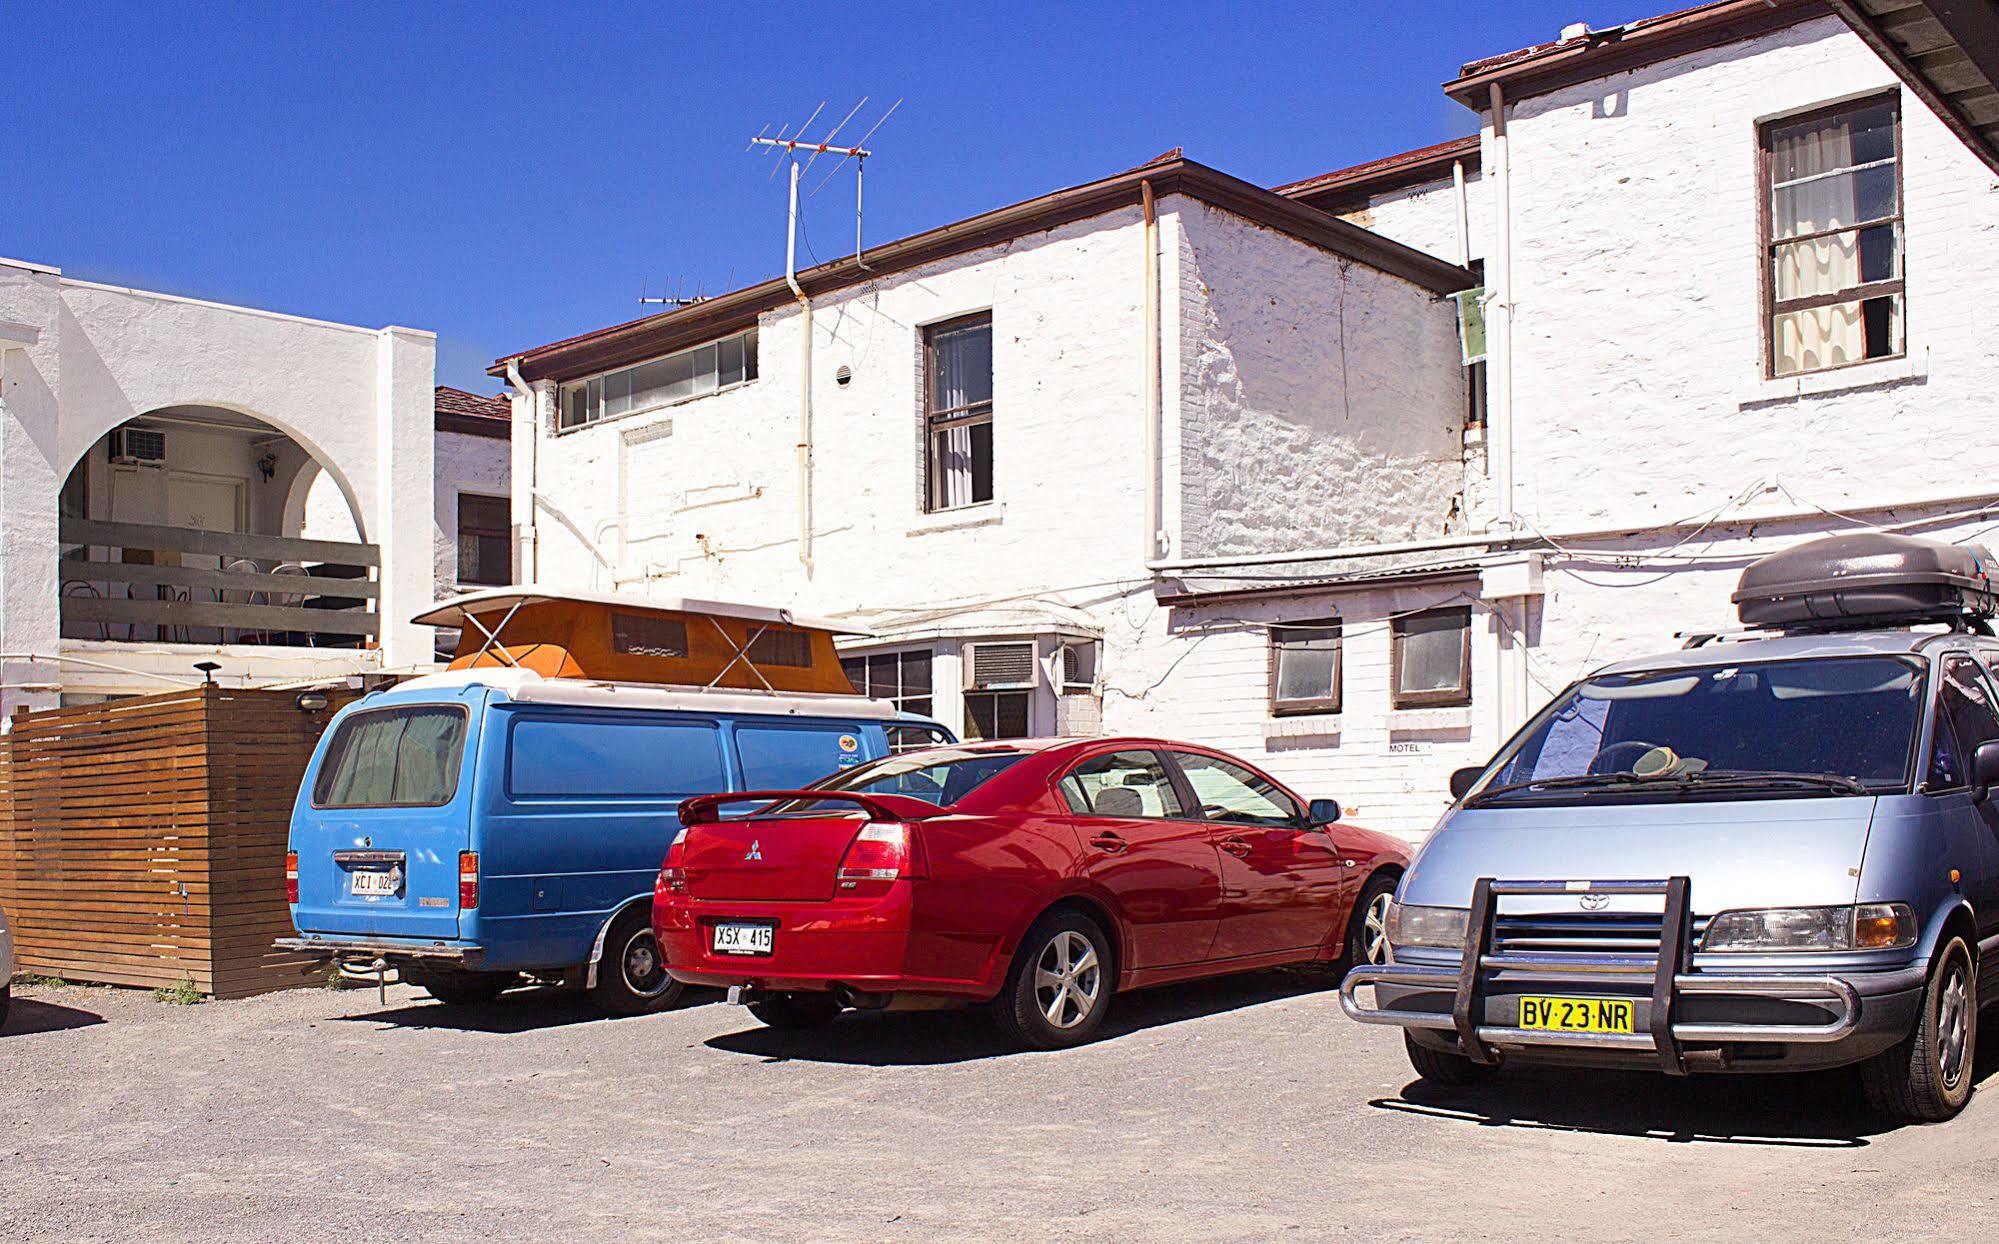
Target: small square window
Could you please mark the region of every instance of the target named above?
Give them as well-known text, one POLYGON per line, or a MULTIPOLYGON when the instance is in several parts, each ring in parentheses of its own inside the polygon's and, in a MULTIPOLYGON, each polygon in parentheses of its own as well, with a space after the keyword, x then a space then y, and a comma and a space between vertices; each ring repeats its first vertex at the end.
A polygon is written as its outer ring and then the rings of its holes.
POLYGON ((1391 628, 1392 703, 1395 708, 1465 706, 1471 703, 1470 644, 1470 608, 1445 608, 1410 614, 1392 619, 1391 628))
POLYGON ((1341 709, 1342 626, 1339 618, 1316 622, 1279 624, 1270 628, 1270 709, 1274 716, 1339 713, 1341 709))

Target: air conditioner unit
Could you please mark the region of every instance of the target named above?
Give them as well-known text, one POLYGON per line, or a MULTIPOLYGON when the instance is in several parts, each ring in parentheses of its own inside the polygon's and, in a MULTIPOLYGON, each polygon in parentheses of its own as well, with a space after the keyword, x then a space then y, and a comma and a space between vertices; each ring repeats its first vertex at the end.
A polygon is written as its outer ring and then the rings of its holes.
POLYGON ((1032 641, 1011 641, 1007 642, 979 642, 966 645, 966 689, 989 690, 1032 688, 1038 683, 1038 667, 1035 657, 1035 646, 1032 641))
POLYGON ((119 428, 109 433, 109 459, 116 464, 163 464, 166 458, 165 447, 165 434, 163 430, 146 428, 119 428))
POLYGON ((1062 682, 1065 690, 1080 691, 1093 690, 1096 681, 1098 658, 1098 642, 1091 640, 1065 642, 1061 648, 1062 682))

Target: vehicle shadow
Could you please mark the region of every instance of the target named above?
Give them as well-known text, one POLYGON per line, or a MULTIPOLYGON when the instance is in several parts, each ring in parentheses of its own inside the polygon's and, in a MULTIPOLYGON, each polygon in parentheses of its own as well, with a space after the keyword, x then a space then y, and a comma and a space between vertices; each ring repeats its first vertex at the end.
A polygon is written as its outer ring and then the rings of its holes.
MULTIPOLYGON (((1655 1073, 1554 1068, 1524 1068, 1507 1071, 1476 1087, 1451 1089, 1418 1079, 1405 1085, 1398 1096, 1371 1100, 1374 1108, 1483 1127, 1572 1132, 1654 1139, 1677 1144, 1715 1144, 1807 1148, 1856 1148, 1906 1125, 1877 1115, 1865 1104, 1857 1071, 1852 1069, 1791 1075, 1698 1075, 1676 1080, 1655 1073)), ((1980 1035, 1973 1077, 1987 1091, 1999 1091, 1999 1022, 1992 1022, 1980 1035)))
POLYGON ((40 999, 15 996, 11 1001, 4 1029, 0 1035, 15 1036, 37 1033, 64 1031, 97 1025, 106 1022, 101 1014, 40 999))
MULTIPOLYGON (((1032 1056, 1006 1043, 980 1007, 970 1005, 946 1009, 902 1012, 848 1011, 822 1028, 790 1032, 758 1025, 709 1038, 705 1043, 710 1048, 762 1058, 766 1062, 800 1061, 867 1066, 915 1066, 960 1063, 1006 1055, 1032 1056)), ((1332 977, 1278 969, 1120 994, 1092 1044, 1112 1041, 1128 1035, 1287 998, 1325 991, 1332 977)))
MULTIPOLYGON (((619 1016, 605 1012, 586 995, 574 990, 549 987, 524 987, 510 990, 490 1002, 447 1006, 425 994, 389 1008, 335 1017, 340 1022, 369 1023, 407 1029, 436 1029, 499 1035, 510 1035, 561 1028, 585 1023, 643 1019, 647 1016, 619 1016)), ((722 994, 718 990, 689 989, 674 1010, 720 1001, 722 994)))

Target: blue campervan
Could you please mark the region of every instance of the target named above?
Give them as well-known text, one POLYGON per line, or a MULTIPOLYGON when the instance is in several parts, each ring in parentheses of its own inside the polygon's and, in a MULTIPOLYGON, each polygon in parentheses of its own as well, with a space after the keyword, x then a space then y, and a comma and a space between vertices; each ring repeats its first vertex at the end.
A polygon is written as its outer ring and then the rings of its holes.
POLYGON ((527 978, 585 988, 608 1011, 636 1013, 671 1005, 680 988, 664 971, 648 922, 654 880, 676 826, 675 808, 690 795, 745 789, 794 788, 897 749, 952 740, 944 726, 856 695, 802 694, 581 681, 515 668, 476 668, 424 676, 348 705, 332 720, 305 773, 291 820, 286 878, 297 935, 279 945, 326 955, 349 969, 393 970, 447 1004, 484 1001, 527 978))

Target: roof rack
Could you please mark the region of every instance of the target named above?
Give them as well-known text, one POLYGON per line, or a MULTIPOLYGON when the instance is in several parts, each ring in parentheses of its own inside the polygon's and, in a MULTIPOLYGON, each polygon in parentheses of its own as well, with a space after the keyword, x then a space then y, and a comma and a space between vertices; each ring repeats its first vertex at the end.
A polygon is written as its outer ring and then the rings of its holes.
POLYGON ((1991 635, 1988 620, 1999 613, 1999 594, 1995 593, 1992 555, 1980 545, 1955 545, 1935 540, 1878 532, 1860 532, 1820 538, 1762 558, 1744 569, 1732 598, 1745 628, 1791 632, 1824 632, 1942 624, 1967 633, 1991 635))

